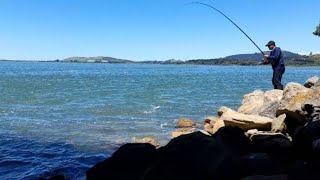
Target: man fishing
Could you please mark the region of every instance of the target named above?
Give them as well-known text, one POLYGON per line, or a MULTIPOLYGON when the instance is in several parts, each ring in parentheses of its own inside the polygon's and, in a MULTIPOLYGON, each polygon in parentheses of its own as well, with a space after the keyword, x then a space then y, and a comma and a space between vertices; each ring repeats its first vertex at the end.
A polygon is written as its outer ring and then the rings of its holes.
POLYGON ((208 4, 200 2, 192 2, 186 5, 195 4, 205 6, 206 6, 218 12, 222 15, 227 19, 243 33, 256 47, 261 53, 264 57, 264 61, 262 62, 257 63, 260 64, 271 64, 273 69, 273 76, 272 81, 274 88, 275 89, 279 89, 283 90, 283 86, 281 83, 282 75, 284 74, 285 70, 284 60, 282 52, 280 48, 276 46, 274 41, 269 41, 267 45, 265 46, 268 46, 269 50, 271 50, 270 55, 266 55, 251 38, 241 29, 238 25, 222 12, 216 8, 208 4))
POLYGON ((285 69, 285 64, 282 52, 280 48, 278 47, 276 47, 276 45, 274 41, 269 41, 266 45, 269 49, 270 51, 271 49, 270 55, 264 55, 264 59, 263 64, 271 64, 273 69, 273 74, 272 81, 274 88, 274 89, 278 89, 283 90, 283 86, 281 82, 282 78, 283 73, 284 75, 285 69))

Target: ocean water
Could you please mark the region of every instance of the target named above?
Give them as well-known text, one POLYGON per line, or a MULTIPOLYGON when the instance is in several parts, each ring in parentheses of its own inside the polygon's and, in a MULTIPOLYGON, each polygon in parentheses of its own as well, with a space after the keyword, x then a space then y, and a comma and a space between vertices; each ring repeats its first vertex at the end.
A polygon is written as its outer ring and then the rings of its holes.
MULTIPOLYGON (((122 143, 131 142, 136 138, 153 137, 163 144, 167 143, 179 117, 190 118, 201 124, 206 116, 216 116, 216 112, 222 105, 237 109, 241 103, 243 95, 257 89, 268 90, 272 88, 271 80, 272 71, 270 66, 247 67, 243 66, 215 66, 181 65, 105 64, 26 62, 0 62, 0 179, 34 179, 51 176, 57 174, 64 174, 71 179, 85 179, 85 171, 96 163, 110 156, 122 143)), ((284 84, 291 82, 304 83, 309 77, 320 76, 320 67, 287 67, 283 80, 284 84)))

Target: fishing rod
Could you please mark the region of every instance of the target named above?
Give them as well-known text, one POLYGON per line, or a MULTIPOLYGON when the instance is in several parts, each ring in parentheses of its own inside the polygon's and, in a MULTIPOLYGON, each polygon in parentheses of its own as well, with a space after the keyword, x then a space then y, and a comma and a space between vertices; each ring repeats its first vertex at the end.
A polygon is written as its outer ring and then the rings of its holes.
POLYGON ((266 55, 265 54, 258 46, 244 31, 234 22, 222 12, 216 8, 208 4, 200 2, 192 2, 186 5, 196 4, 203 5, 208 7, 218 12, 226 18, 234 25, 249 39, 259 50, 262 54, 262 55, 266 55))

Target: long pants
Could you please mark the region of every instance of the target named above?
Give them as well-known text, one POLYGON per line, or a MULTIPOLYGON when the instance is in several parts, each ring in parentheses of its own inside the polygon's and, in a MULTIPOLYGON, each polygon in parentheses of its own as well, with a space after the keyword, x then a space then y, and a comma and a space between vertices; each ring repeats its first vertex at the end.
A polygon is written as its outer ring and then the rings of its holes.
POLYGON ((274 89, 278 89, 283 90, 283 86, 281 82, 282 78, 282 74, 283 75, 285 71, 285 67, 282 63, 281 65, 277 65, 279 66, 273 68, 273 74, 272 81, 274 88, 274 89))

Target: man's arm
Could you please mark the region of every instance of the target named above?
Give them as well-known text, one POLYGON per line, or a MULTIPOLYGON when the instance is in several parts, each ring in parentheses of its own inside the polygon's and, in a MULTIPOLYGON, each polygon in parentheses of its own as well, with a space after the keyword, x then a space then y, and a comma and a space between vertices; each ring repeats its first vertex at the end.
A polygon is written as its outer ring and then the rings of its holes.
POLYGON ((269 55, 268 58, 269 60, 274 61, 279 61, 280 60, 281 50, 280 48, 275 48, 274 53, 273 55, 269 55))
POLYGON ((270 63, 270 61, 266 59, 264 59, 256 64, 261 65, 271 64, 270 63))

